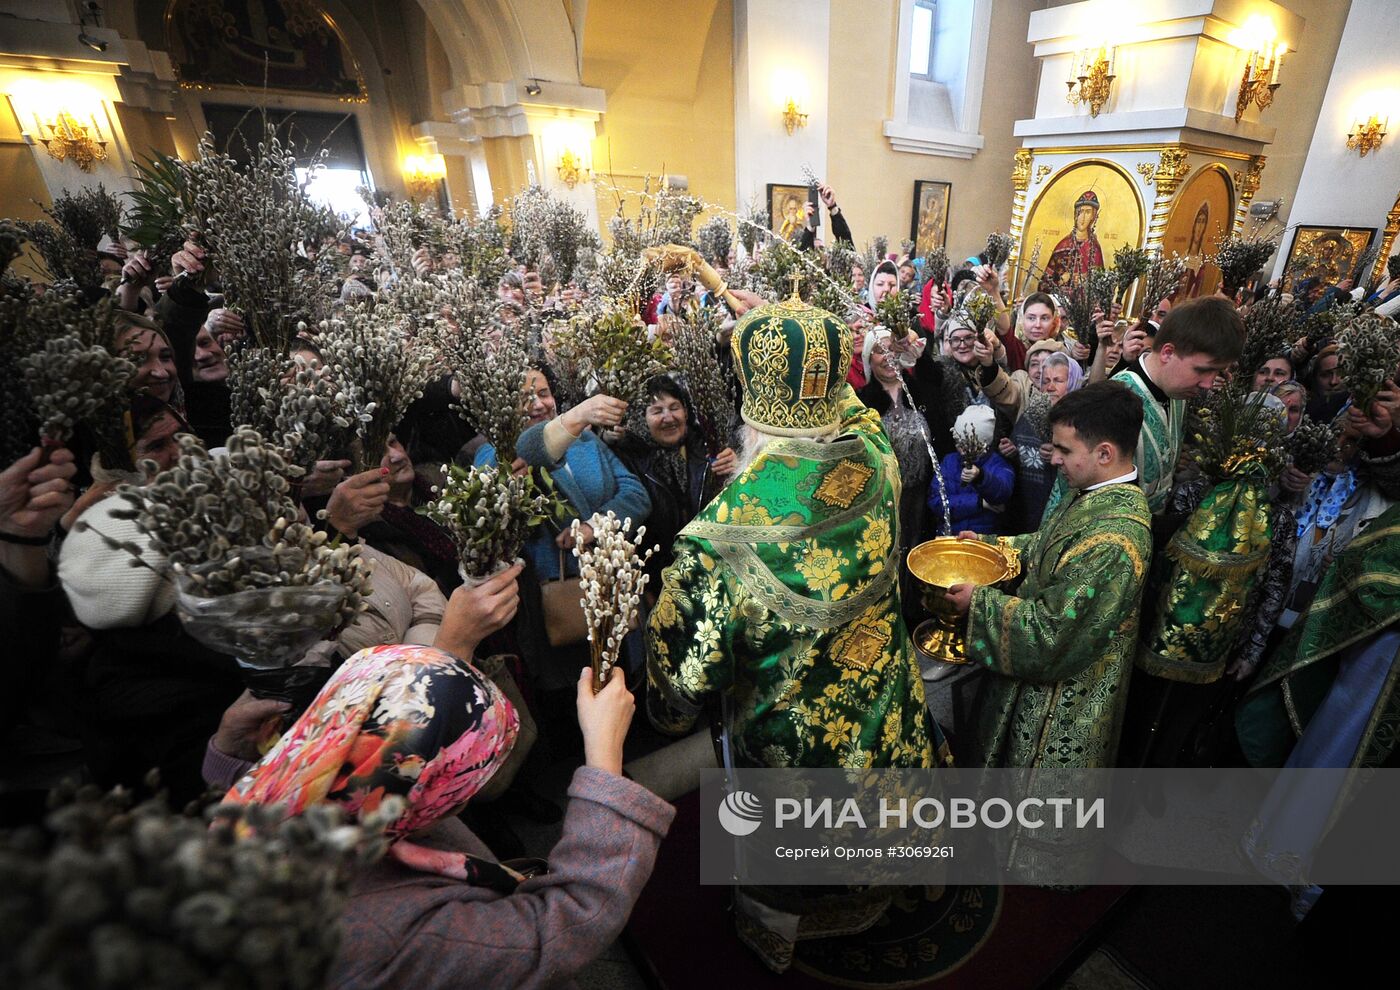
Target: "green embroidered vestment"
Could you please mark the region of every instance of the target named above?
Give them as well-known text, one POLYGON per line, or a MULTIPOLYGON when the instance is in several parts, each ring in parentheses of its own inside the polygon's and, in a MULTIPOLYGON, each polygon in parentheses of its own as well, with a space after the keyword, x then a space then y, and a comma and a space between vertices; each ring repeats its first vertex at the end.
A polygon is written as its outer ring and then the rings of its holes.
POLYGON ((1139 606, 1152 551, 1151 518, 1144 492, 1133 484, 1116 484, 1075 495, 1049 515, 1037 532, 1002 540, 1021 551, 1022 577, 1014 595, 989 587, 976 588, 971 603, 966 641, 969 658, 989 668, 974 715, 974 761, 985 766, 1081 768, 1109 766, 1113 764, 1136 644, 1139 606))
POLYGON ((862 406, 847 386, 843 397, 841 435, 831 442, 778 437, 681 532, 648 626, 649 715, 659 728, 676 733, 690 729, 709 694, 729 692, 733 703, 731 729, 736 765, 772 767, 933 767, 942 747, 926 708, 922 680, 900 609, 898 516, 900 478, 896 459, 876 413, 862 406))

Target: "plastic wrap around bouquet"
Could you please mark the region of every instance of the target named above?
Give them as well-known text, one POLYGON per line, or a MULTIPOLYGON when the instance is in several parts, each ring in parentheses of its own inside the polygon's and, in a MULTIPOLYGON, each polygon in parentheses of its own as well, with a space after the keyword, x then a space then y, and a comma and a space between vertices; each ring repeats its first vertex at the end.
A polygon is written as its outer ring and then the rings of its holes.
MULTIPOLYGON (((315 643, 325 638, 342 622, 342 607, 350 588, 335 580, 302 585, 274 585, 212 596, 202 593, 200 580, 210 569, 227 566, 227 562, 219 561, 188 568, 174 575, 177 589, 175 610, 186 633, 213 651, 233 656, 244 671, 244 679, 255 696, 287 701, 295 704, 309 702, 328 677, 330 668, 307 665, 295 666, 315 643)), ((305 554, 294 549, 275 552, 270 548, 254 547, 244 553, 264 566, 258 569, 270 574, 295 573, 305 564, 305 554)))

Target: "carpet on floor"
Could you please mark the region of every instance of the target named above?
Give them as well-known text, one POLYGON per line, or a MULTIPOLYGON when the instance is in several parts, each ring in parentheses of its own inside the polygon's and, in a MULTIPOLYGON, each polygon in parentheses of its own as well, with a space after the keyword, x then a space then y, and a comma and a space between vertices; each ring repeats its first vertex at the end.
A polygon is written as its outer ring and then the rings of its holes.
POLYGON ((806 989, 819 987, 890 988, 934 987, 943 990, 993 986, 1007 990, 1039 987, 1090 952, 1105 919, 1129 887, 1094 887, 1071 894, 1024 886, 957 886, 905 889, 880 924, 858 935, 800 942, 794 968, 782 977, 769 971, 736 937, 731 906, 731 887, 699 885, 699 807, 697 791, 678 798, 676 819, 659 852, 655 869, 635 908, 624 938, 644 976, 659 990, 770 987, 806 989))

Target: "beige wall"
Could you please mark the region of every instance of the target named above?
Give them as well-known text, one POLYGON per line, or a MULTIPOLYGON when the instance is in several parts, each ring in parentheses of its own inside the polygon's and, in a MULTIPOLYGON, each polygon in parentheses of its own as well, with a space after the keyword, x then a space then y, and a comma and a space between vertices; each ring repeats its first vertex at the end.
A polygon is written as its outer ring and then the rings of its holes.
MULTIPOLYGON (((620 187, 635 188, 635 179, 643 175, 679 174, 688 177, 690 194, 733 211, 735 184, 734 151, 733 13, 731 0, 689 0, 685 4, 660 0, 588 0, 583 41, 582 85, 604 89, 608 106, 592 150, 595 175, 606 178, 610 159, 620 187)), ((600 213, 604 219, 612 212, 611 195, 600 189, 600 213)))
POLYGON ((965 257, 982 249, 989 231, 1009 228, 1012 201, 1011 172, 1013 153, 1020 143, 1012 134, 1015 119, 1030 116, 1034 105, 1036 66, 1026 39, 1031 3, 1020 0, 999 0, 994 4, 980 130, 987 144, 970 160, 895 152, 881 130, 893 111, 893 85, 898 27, 897 0, 831 0, 828 172, 825 178, 832 184, 860 248, 875 234, 888 235, 892 251, 909 235, 915 179, 928 179, 952 182, 948 239, 949 255, 965 257))

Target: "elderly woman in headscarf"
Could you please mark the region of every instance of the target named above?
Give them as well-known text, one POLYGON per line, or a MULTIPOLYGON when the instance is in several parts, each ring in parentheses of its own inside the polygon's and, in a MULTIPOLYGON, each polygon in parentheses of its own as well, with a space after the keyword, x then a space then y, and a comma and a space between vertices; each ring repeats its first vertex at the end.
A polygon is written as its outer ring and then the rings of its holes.
POLYGON ((456 816, 504 763, 517 735, 517 712, 492 683, 453 651, 427 647, 380 647, 357 654, 337 672, 309 709, 225 797, 230 802, 278 807, 292 817, 319 803, 338 806, 354 819, 383 808, 402 809, 387 829, 389 856, 357 877, 341 924, 342 942, 329 979, 332 986, 501 987, 552 985, 569 980, 617 938, 651 871, 657 851, 675 811, 671 806, 621 774, 621 747, 635 704, 618 673, 595 696, 587 668, 578 680, 577 707, 585 742, 585 765, 574 772, 562 837, 545 860, 498 861, 456 816))
MULTIPOLYGON (((878 328, 866 336, 864 348, 860 358, 868 383, 856 394, 865 405, 879 413, 898 461, 902 484, 899 511, 901 557, 924 539, 927 517, 927 498, 932 472, 926 411, 932 399, 925 382, 915 379, 901 368, 889 346, 890 332, 883 328, 878 328)), ((906 621, 914 621, 920 612, 920 586, 907 568, 900 568, 901 598, 906 621)))
POLYGON ((1012 535, 1031 532, 1038 528, 1057 474, 1051 463, 1049 412, 1054 403, 1083 384, 1083 373, 1080 365, 1069 356, 1062 341, 1042 340, 1030 346, 1027 356, 1029 371, 1011 376, 1020 391, 1019 413, 1009 435, 999 441, 999 452, 1013 464, 1016 472, 1016 484, 1004 520, 1004 532, 1012 535))
POLYGON ((611 446, 627 469, 640 479, 650 499, 651 509, 646 519, 647 537, 661 548, 646 564, 646 571, 651 577, 647 588, 649 595, 659 591, 661 572, 673 561, 671 547, 682 528, 705 506, 735 472, 737 461, 735 452, 726 445, 711 463, 707 455, 707 437, 695 414, 689 391, 668 375, 658 375, 646 382, 647 404, 640 424, 623 432, 611 446))

